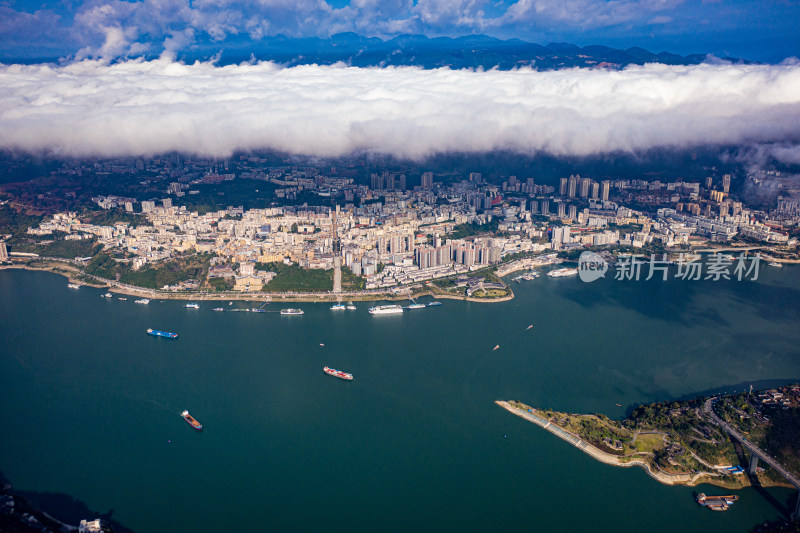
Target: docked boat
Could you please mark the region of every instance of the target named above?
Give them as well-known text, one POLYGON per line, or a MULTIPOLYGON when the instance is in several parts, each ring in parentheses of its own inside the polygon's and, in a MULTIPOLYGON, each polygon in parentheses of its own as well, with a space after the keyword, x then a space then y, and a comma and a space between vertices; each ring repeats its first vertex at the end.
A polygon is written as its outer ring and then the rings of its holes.
POLYGON ((118 300, 123 301, 127 301, 127 298, 125 297, 118 297, 118 300))
POLYGON ((775 267, 779 267, 779 268, 783 266, 781 263, 774 261, 772 261, 767 264, 770 266, 775 267))
POLYGON ((738 496, 734 495, 707 496, 703 493, 698 494, 696 499, 697 503, 714 511, 727 511, 731 505, 732 505, 738 500, 738 496))
POLYGON ((109 292, 106 293, 101 296, 104 298, 111 298, 114 296, 109 292))
POLYGON ((281 315, 303 315, 304 313, 305 312, 301 309, 291 308, 287 308, 285 309, 281 309, 280 312, 281 315))
POLYGON ((578 268, 561 268, 548 272, 547 276, 552 277, 562 277, 574 275, 578 274, 578 268))
POLYGON ((177 339, 178 335, 175 333, 162 331, 160 330, 155 330, 151 328, 147 328, 147 332, 149 335, 167 338, 172 339, 177 339))
POLYGON ((183 307, 187 308, 194 309, 200 309, 199 304, 195 303, 188 303, 183 307))
POLYGON ((335 304, 330 307, 330 309, 335 311, 338 310, 346 310, 346 306, 343 304, 335 304))
POLYGON ((354 302, 348 302, 347 307, 346 305, 347 310, 356 310, 356 306, 352 303, 354 302))
POLYGON ((374 315, 395 314, 399 314, 403 313, 403 308, 399 305, 384 305, 380 306, 376 306, 369 308, 368 312, 374 315))
POLYGON ((421 309, 426 307, 426 305, 425 304, 417 303, 412 303, 405 308, 410 310, 417 309, 421 309))
POLYGON ((188 423, 195 429, 199 431, 203 429, 202 424, 189 414, 188 410, 184 410, 181 415, 184 419, 188 423))
POLYGON ((442 303, 436 300, 430 302, 426 305, 429 307, 438 306, 442 305, 442 303))
POLYGON ((524 281, 530 281, 535 279, 539 277, 539 273, 535 271, 530 271, 532 272, 527 272, 517 276, 512 279, 517 282, 524 281))
POLYGON ((69 283, 67 284, 68 288, 75 289, 79 289, 81 285, 73 283, 69 283))
POLYGON ((217 308, 213 308, 212 311, 219 312, 223 312, 224 310, 224 308, 219 307, 217 308))
POLYGON ((325 366, 323 370, 326 374, 346 380, 353 380, 353 376, 352 374, 337 370, 325 366))
POLYGON ((146 298, 141 299, 135 300, 135 303, 140 304, 145 304, 145 305, 150 303, 150 300, 146 298))

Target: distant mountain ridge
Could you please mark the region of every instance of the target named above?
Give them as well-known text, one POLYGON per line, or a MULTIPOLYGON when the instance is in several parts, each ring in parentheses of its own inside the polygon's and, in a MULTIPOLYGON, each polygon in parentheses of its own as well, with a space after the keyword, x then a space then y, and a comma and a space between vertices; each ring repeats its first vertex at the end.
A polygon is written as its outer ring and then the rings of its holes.
POLYGON ((257 42, 229 40, 225 42, 221 52, 219 43, 198 44, 189 52, 179 55, 179 59, 190 61, 208 59, 219 52, 218 61, 222 64, 238 63, 252 59, 273 61, 290 66, 309 64, 333 64, 339 62, 358 67, 417 66, 428 69, 443 67, 461 68, 475 68, 507 70, 522 67, 546 70, 575 67, 594 67, 621 68, 633 64, 658 63, 672 65, 689 65, 698 64, 706 60, 707 54, 694 54, 683 56, 666 52, 654 53, 636 46, 625 50, 597 45, 581 47, 566 43, 551 43, 545 46, 516 39, 503 40, 485 35, 473 35, 455 38, 443 37, 431 38, 421 35, 402 35, 385 41, 379 38, 361 36, 354 33, 341 33, 328 38, 292 38, 281 35, 265 38, 257 42))

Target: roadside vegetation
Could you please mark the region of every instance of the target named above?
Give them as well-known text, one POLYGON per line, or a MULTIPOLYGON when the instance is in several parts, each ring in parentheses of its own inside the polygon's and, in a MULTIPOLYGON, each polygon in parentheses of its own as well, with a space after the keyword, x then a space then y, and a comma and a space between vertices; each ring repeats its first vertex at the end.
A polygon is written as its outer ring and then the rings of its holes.
POLYGON ((295 264, 287 265, 283 263, 257 263, 255 269, 275 272, 276 276, 269 282, 264 285, 263 290, 267 292, 327 292, 333 290, 333 270, 313 269, 303 269, 295 264))

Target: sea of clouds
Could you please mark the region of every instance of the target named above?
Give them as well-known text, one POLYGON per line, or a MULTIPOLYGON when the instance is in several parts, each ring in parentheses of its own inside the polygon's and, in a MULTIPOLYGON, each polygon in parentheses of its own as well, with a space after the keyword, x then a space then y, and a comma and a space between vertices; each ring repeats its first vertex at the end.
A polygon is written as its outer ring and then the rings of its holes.
POLYGON ((166 58, 155 60, 127 60, 114 63, 86 60, 64 65, 0 65, 0 149, 65 156, 143 156, 173 151, 224 158, 237 151, 268 150, 325 157, 368 152, 415 159, 446 152, 485 152, 501 149, 527 154, 586 155, 619 152, 642 152, 652 148, 727 145, 757 146, 769 142, 794 158, 800 135, 800 63, 775 65, 707 64, 692 66, 644 65, 618 71, 601 69, 486 71, 408 68, 356 68, 343 65, 282 67, 268 62, 223 66, 207 63, 183 64, 166 58))

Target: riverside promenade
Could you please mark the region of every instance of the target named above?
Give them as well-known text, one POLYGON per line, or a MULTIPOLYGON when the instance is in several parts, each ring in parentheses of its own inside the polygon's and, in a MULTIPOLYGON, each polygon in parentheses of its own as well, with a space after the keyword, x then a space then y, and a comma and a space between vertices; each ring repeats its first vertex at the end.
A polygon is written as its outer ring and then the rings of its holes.
POLYGON ((536 413, 534 409, 527 410, 518 407, 507 401, 497 400, 496 404, 514 414, 536 424, 574 446, 602 463, 622 467, 639 466, 645 469, 650 476, 662 483, 669 485, 695 485, 698 479, 712 474, 708 472, 684 473, 676 474, 663 472, 644 458, 632 456, 618 456, 603 451, 576 435, 567 431, 536 413))

